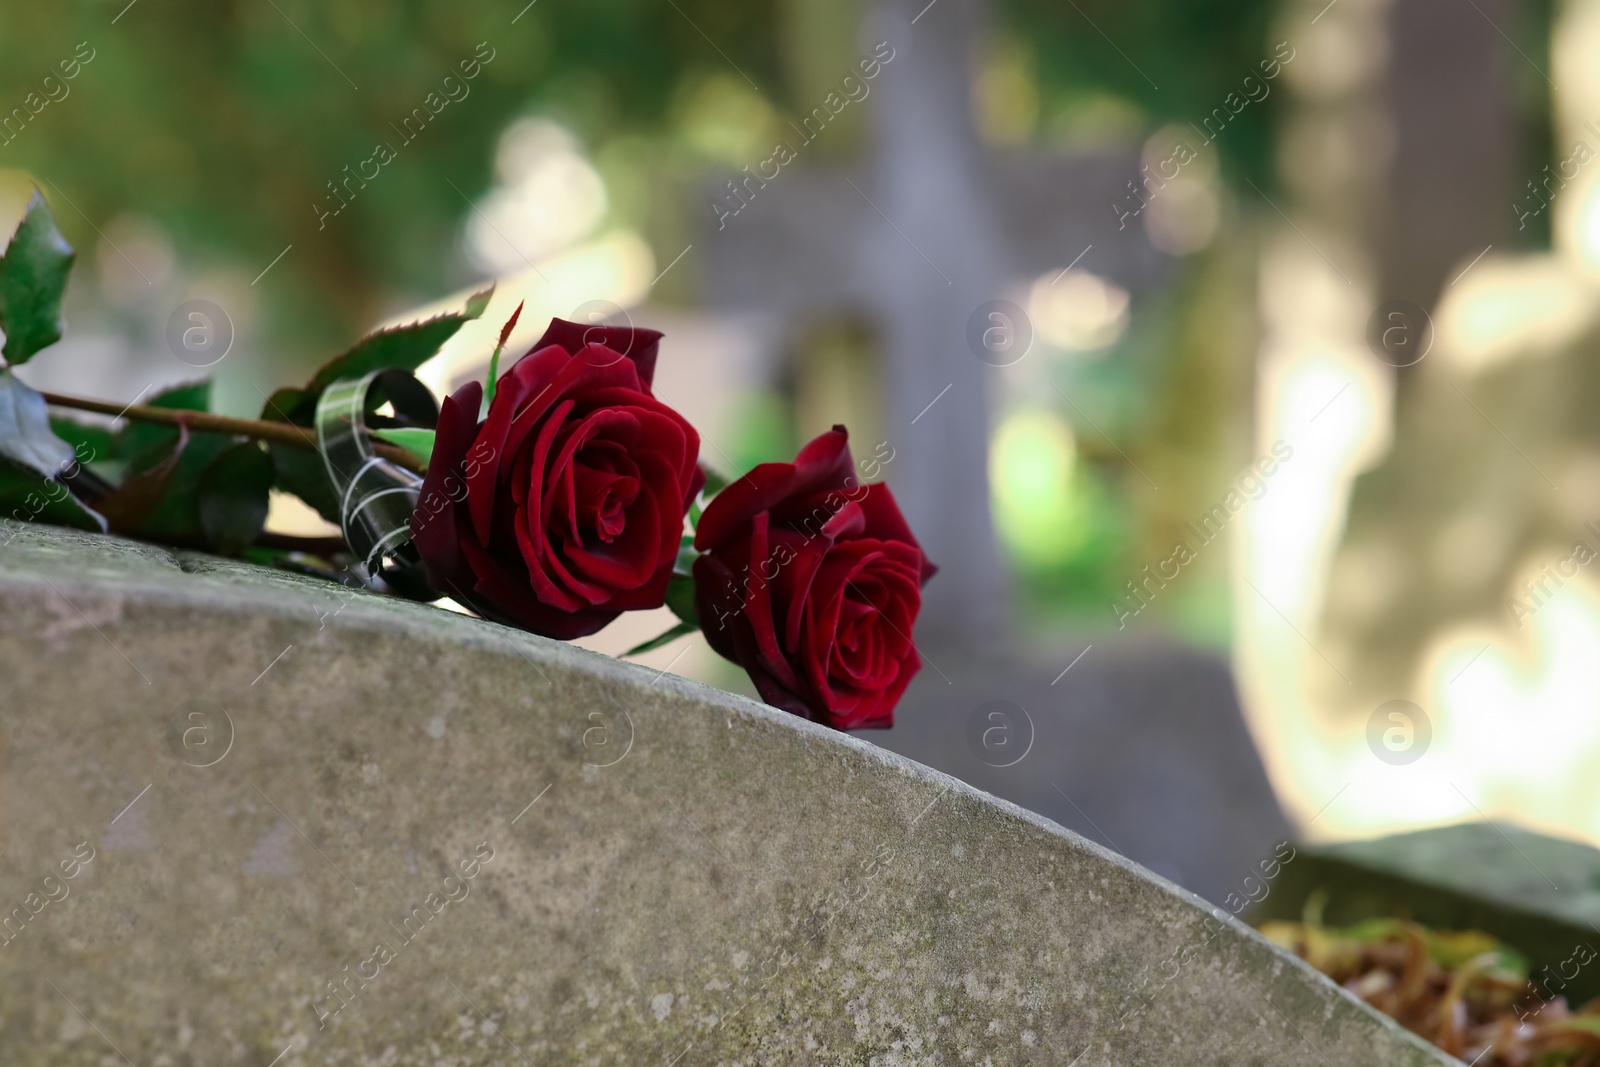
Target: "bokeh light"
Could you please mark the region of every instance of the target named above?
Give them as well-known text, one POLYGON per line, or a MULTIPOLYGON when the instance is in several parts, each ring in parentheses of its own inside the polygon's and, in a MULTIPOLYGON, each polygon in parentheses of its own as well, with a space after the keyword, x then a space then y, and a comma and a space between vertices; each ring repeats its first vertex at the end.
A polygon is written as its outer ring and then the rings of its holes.
POLYGON ((560 126, 547 120, 527 117, 512 124, 501 136, 494 166, 498 183, 465 222, 468 255, 475 267, 495 275, 507 274, 567 248, 591 233, 605 216, 608 200, 601 176, 579 150, 575 137, 560 126))
POLYGON ((1074 268, 1061 275, 1060 271, 1040 276, 1032 286, 1027 309, 1034 326, 1043 339, 1062 348, 1078 351, 1090 351, 1108 348, 1116 342, 1127 328, 1129 319, 1130 294, 1119 285, 1089 271, 1074 268))
POLYGON ((1071 428, 1055 413, 1040 409, 1018 409, 1006 416, 994 433, 990 451, 990 473, 996 524, 1007 547, 1025 565, 1039 566, 1062 562, 1080 547, 1086 530, 1080 504, 1074 493, 1076 450, 1071 428))

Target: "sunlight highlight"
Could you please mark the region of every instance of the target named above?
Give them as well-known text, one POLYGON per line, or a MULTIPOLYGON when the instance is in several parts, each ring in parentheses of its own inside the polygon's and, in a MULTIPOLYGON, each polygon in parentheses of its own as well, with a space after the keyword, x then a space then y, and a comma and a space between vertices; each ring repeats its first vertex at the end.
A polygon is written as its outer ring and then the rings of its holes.
POLYGON ((1051 564, 1069 558, 1081 545, 1083 522, 1072 502, 1071 487, 1077 452, 1070 428, 1054 411, 1025 409, 1011 412, 995 431, 990 448, 990 473, 996 525, 1003 541, 1016 557, 1031 564, 1051 564))

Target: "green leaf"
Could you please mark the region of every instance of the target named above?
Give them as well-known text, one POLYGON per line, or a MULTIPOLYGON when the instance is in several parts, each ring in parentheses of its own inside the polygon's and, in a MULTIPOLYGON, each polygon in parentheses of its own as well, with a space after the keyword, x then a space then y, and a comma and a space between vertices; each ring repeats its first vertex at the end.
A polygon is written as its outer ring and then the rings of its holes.
POLYGON ((693 549, 693 535, 686 535, 682 538, 665 596, 665 603, 684 624, 698 628, 698 616, 695 599, 695 588, 693 574, 693 563, 700 555, 693 549))
POLYGON ((0 456, 43 478, 51 478, 68 468, 75 460, 74 448, 52 430, 47 406, 43 397, 7 370, 0 369, 0 456))
POLYGON ((495 290, 495 286, 491 285, 486 289, 482 290, 470 296, 463 313, 467 319, 476 319, 482 316, 489 304, 495 290))
POLYGON ((323 366, 306 387, 307 392, 319 394, 335 381, 348 377, 360 377, 372 371, 394 369, 414 371, 430 358, 467 322, 480 317, 492 290, 472 297, 463 312, 445 314, 426 320, 378 331, 368 335, 347 351, 323 366))
POLYGON ((87 456, 87 463, 107 459, 111 453, 113 434, 109 426, 102 424, 92 424, 82 423, 70 418, 53 415, 48 420, 52 431, 72 446, 80 458, 87 456))
POLYGON ((700 495, 709 500, 729 485, 729 479, 701 463, 701 470, 705 473, 706 481, 700 495))
POLYGON ((713 497, 729 484, 729 480, 701 463, 700 468, 706 478, 705 484, 691 503, 688 516, 691 528, 697 528, 705 508, 713 497))
POLYGON ((79 459, 74 447, 55 433, 44 398, 5 369, 0 369, 0 513, 22 521, 39 521, 103 533, 108 528, 105 518, 79 501, 66 486, 53 479, 72 469, 79 459))
POLYGON ((623 657, 629 657, 647 652, 663 646, 675 640, 680 637, 698 630, 697 626, 685 622, 679 624, 666 632, 623 653, 623 657))
MULTIPOLYGON (((191 432, 186 446, 173 458, 182 435, 176 427, 130 422, 113 436, 112 456, 127 463, 127 477, 117 495, 112 526, 120 532, 169 543, 202 546, 210 543, 201 519, 199 487, 203 474, 222 454, 237 445, 235 436, 209 432, 191 432), (122 491, 131 489, 126 499, 122 491)), ((205 380, 177 384, 159 393, 148 402, 150 406, 178 410, 207 411, 210 407, 211 381, 205 380)))
MULTIPOLYGON (((470 297, 463 311, 373 333, 321 368, 304 388, 282 388, 273 393, 261 412, 261 419, 311 426, 317 403, 326 387, 342 377, 361 376, 375 370, 397 369, 414 371, 435 354, 466 323, 482 316, 494 289, 490 288, 470 297)), ((276 471, 275 487, 299 497, 331 523, 340 524, 339 504, 320 454, 274 445, 269 449, 276 471)))
POLYGON ((273 444, 268 447, 276 472, 275 488, 291 493, 318 512, 325 520, 336 525, 341 525, 339 501, 320 453, 273 444))
MULTIPOLYGON (((340 524, 339 503, 320 454, 271 443, 268 448, 276 473, 274 487, 296 496, 319 513, 324 519, 335 524, 340 524)), ((289 413, 307 394, 300 388, 284 388, 274 392, 267 402, 261 418, 271 421, 294 422, 289 413)), ((307 424, 311 421, 308 416, 301 424, 307 424)))
POLYGON ((0 458, 0 516, 21 521, 35 521, 93 532, 104 533, 108 529, 105 519, 80 501, 62 484, 48 480, 34 472, 0 458))
POLYGON ((54 433, 72 446, 79 461, 106 482, 114 485, 122 482, 126 469, 125 463, 114 459, 114 434, 109 425, 81 423, 71 418, 52 415, 49 422, 54 433))
POLYGON ((269 495, 274 479, 274 465, 267 453, 256 442, 243 442, 224 451, 201 474, 197 489, 199 521, 208 546, 214 551, 224 555, 238 555, 255 541, 264 527, 269 508, 269 495))
POLYGON ((159 502, 139 531, 142 537, 174 543, 205 544, 207 539, 199 508, 201 478, 213 462, 236 444, 236 439, 225 435, 210 433, 191 434, 190 442, 173 472, 159 502))
MULTIPOLYGON (((130 420, 113 435, 110 450, 111 457, 138 464, 137 469, 146 469, 156 464, 180 437, 176 427, 130 420)), ((170 386, 149 399, 146 406, 157 407, 171 410, 210 411, 211 380, 203 379, 170 386)))
MULTIPOLYGON (((283 422, 294 422, 289 413, 306 395, 305 390, 294 387, 285 387, 274 391, 265 404, 260 416, 263 420, 283 422)), ((307 418, 305 424, 311 421, 307 418)))
POLYGON ((692 567, 699 554, 693 547, 694 536, 686 534, 681 537, 679 551, 674 563, 673 574, 688 577, 692 576, 692 567))
POLYGON ((178 436, 164 457, 155 464, 133 471, 116 490, 98 502, 99 509, 105 516, 114 532, 131 535, 138 534, 154 512, 168 491, 172 478, 192 440, 192 436, 178 431, 178 436))
POLYGON ((692 577, 674 574, 669 580, 665 599, 665 603, 686 626, 697 629, 699 625, 695 597, 695 583, 692 577))
POLYGON ((425 466, 430 462, 436 434, 436 430, 417 428, 396 428, 370 431, 371 436, 400 447, 418 458, 425 466))
POLYGON ((329 385, 342 378, 363 376, 373 371, 396 369, 414 371, 435 354, 465 323, 480 318, 493 291, 491 287, 471 297, 462 311, 372 333, 323 366, 303 389, 279 389, 270 399, 260 415, 264 419, 310 426, 319 397, 329 385))
POLYGON ((0 326, 6 336, 3 353, 10 365, 22 365, 36 353, 60 340, 65 329, 61 316, 61 301, 76 253, 58 230, 48 205, 36 188, 23 218, 0 260, 0 326))

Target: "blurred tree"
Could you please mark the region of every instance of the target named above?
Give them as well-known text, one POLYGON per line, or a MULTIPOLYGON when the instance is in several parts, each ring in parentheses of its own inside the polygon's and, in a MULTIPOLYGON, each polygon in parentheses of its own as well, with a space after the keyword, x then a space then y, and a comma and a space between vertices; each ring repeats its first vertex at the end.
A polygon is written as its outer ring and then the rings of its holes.
MULTIPOLYGON (((187 262, 228 261, 255 273, 291 243, 293 253, 265 278, 265 343, 307 363, 408 296, 430 295, 466 279, 455 245, 459 222, 488 184, 494 137, 512 117, 532 111, 557 117, 601 155, 610 143, 631 146, 608 157, 685 178, 701 156, 681 118, 697 87, 727 82, 780 110, 807 90, 806 66, 789 53, 807 39, 793 5, 705 0, 593 0, 582 5, 355 0, 221 0, 196 6, 153 0, 61 0, 0 9, 0 114, 20 106, 82 41, 95 55, 69 88, 0 149, 0 166, 32 171, 71 199, 61 225, 84 248, 108 220, 129 210, 160 220, 187 262), (460 102, 452 102, 410 143, 396 129, 482 42, 493 56, 460 102), (369 159, 380 142, 398 155, 339 216, 320 222, 317 204, 331 204, 328 185, 369 159)), ((1269 5, 1263 0, 1242 3, 1085 0, 1063 7, 1034 0, 1006 0, 999 18, 1025 50, 1055 113, 1097 93, 1124 98, 1151 118, 1184 120, 1193 102, 1223 98, 1263 54, 1269 5), (1160 75, 1160 91, 1140 71, 1160 75)), ((1250 108, 1222 144, 1258 173, 1266 152, 1266 109, 1250 108)))
MULTIPOLYGON (((644 230, 657 249, 679 249, 693 239, 690 188, 714 168, 732 169, 764 157, 787 124, 818 104, 861 50, 870 5, 840 0, 590 0, 582 4, 511 0, 210 0, 199 5, 140 0, 60 0, 0 7, 0 122, 83 45, 94 54, 60 98, 0 140, 0 167, 37 174, 86 265, 126 270, 110 239, 141 260, 117 220, 133 215, 163 227, 186 274, 225 268, 246 281, 275 263, 253 290, 261 295, 251 347, 273 359, 262 385, 290 384, 381 318, 477 279, 461 248, 462 222, 492 187, 496 138, 516 117, 551 117, 579 137, 605 181, 610 222, 644 230), (394 153, 373 179, 373 159, 380 144, 394 153), (430 119, 419 132, 404 126, 420 107, 430 119)), ((979 131, 1001 151, 1036 143, 1064 149, 1143 139, 1165 124, 1199 123, 1271 55, 1271 0, 990 0, 991 39, 983 43, 972 103, 979 131)), ((1219 461, 1213 431, 1225 407, 1172 404, 1196 393, 1196 373, 1243 349, 1199 353, 1179 311, 1159 301, 1101 373, 1075 383, 1125 415, 1104 421, 1142 462, 1180 442, 1195 459, 1165 484, 1212 486, 1197 470, 1219 461)), ((1082 526, 1079 553, 1030 582, 1045 600, 1075 600, 1097 617, 1148 553, 1150 537, 1195 509, 1187 498, 1143 515, 1144 480, 1122 484, 1117 460, 1082 466, 1073 489, 1082 526)), ((1269 185, 1273 95, 1244 109, 1216 141, 1223 179, 1269 185)), ((771 397, 752 399, 748 464, 789 451, 794 419, 771 397)), ((857 154, 869 132, 854 108, 820 159, 857 154)), ((655 298, 692 297, 693 272, 679 269, 655 298)), ((135 273, 123 298, 139 301, 144 284, 135 273)))
POLYGON ((46 5, 8 5, 0 11, 0 116, 24 105, 82 41, 94 53, 59 101, 50 103, 0 149, 0 166, 31 171, 83 213, 61 204, 62 227, 78 247, 91 248, 107 219, 132 210, 162 222, 189 263, 222 260, 259 271, 289 244, 295 249, 265 280, 265 340, 308 365, 392 308, 398 295, 432 294, 464 280, 455 242, 459 222, 488 184, 495 136, 514 116, 535 110, 559 118, 592 145, 635 131, 658 132, 677 87, 699 71, 739 72, 770 88, 774 81, 772 4, 700 0, 592 0, 581 5, 357 0, 234 0, 178 5, 152 0, 64 0, 46 5), (446 97, 443 80, 472 58, 482 41, 490 58, 459 101, 451 102, 409 143, 398 127, 413 110, 446 97), (328 187, 371 158, 381 142, 397 154, 337 218, 320 219, 318 205, 335 205, 328 187))
MULTIPOLYGON (((1279 4, 1270 0, 1073 0, 1001 0, 1001 23, 1032 51, 1038 73, 1042 125, 1058 137, 1073 140, 1094 137, 1101 132, 1140 135, 1164 123, 1199 123, 1231 93, 1241 93, 1244 77, 1261 74, 1260 61, 1270 58, 1275 41, 1267 40, 1279 4)), ((1273 94, 1244 108, 1216 141, 1228 177, 1246 175, 1261 185, 1270 179, 1273 94)))

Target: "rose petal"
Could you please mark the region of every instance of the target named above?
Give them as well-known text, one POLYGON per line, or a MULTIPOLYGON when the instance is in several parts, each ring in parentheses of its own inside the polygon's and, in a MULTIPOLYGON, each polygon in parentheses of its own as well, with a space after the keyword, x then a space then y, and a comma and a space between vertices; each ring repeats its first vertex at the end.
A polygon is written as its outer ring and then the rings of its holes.
POLYGON ((853 464, 848 447, 848 436, 840 426, 805 445, 793 464, 763 463, 726 487, 708 505, 697 528, 695 546, 703 552, 724 543, 736 535, 738 528, 758 513, 769 510, 782 501, 796 497, 809 497, 829 489, 843 488, 853 476, 853 464))
POLYGON ((553 317, 545 333, 533 348, 538 349, 550 345, 558 345, 571 355, 576 355, 587 345, 597 342, 626 358, 637 368, 640 379, 647 388, 652 384, 662 333, 651 329, 602 325, 586 325, 553 317))
POLYGON ((436 430, 434 448, 419 494, 419 505, 411 520, 412 536, 431 581, 443 582, 461 576, 463 565, 457 545, 456 502, 442 484, 452 473, 459 482, 465 483, 465 459, 475 440, 482 387, 474 381, 443 400, 436 430))

